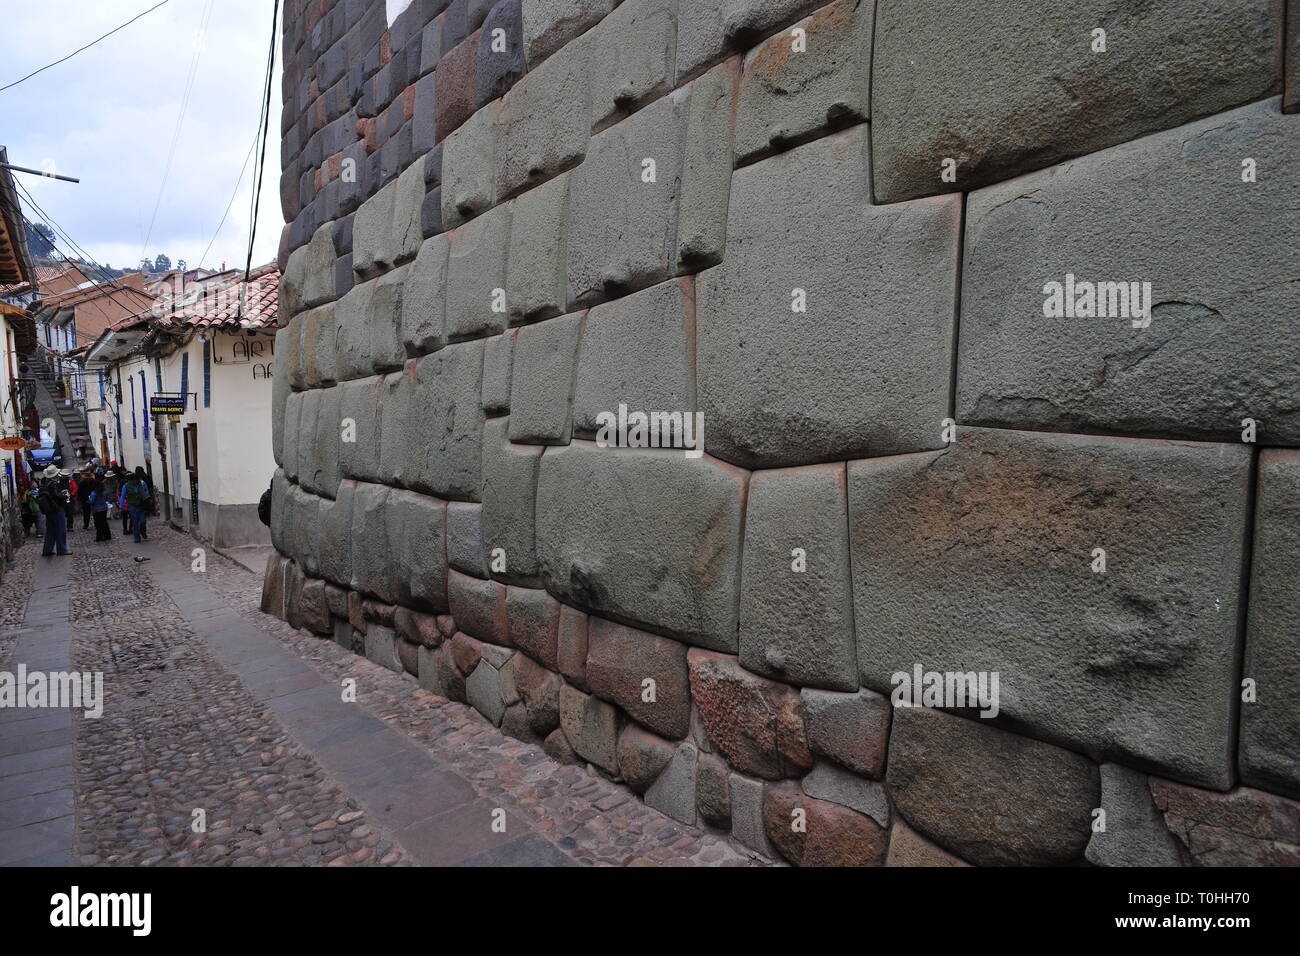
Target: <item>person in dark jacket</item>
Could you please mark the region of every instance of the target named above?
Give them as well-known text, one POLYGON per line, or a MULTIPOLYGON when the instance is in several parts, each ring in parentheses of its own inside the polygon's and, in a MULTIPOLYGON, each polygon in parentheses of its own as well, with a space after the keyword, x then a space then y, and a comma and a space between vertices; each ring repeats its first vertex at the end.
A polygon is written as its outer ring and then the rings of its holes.
POLYGON ((94 481, 93 471, 87 469, 81 476, 77 483, 77 497, 83 520, 83 530, 88 529, 92 519, 92 512, 88 501, 94 481))
POLYGON ((93 478, 87 500, 88 506, 92 512, 95 525, 97 542, 106 542, 111 540, 112 536, 108 521, 109 504, 106 489, 102 480, 93 478))
POLYGON ((144 468, 138 466, 134 474, 122 487, 122 492, 129 510, 135 544, 147 539, 147 521, 149 500, 152 496, 152 490, 149 486, 144 468))
POLYGON ((66 485, 62 484, 57 467, 51 466, 44 471, 45 478, 41 485, 40 500, 40 507, 45 519, 46 529, 42 556, 65 555, 70 554, 66 544, 66 521, 69 496, 66 485))

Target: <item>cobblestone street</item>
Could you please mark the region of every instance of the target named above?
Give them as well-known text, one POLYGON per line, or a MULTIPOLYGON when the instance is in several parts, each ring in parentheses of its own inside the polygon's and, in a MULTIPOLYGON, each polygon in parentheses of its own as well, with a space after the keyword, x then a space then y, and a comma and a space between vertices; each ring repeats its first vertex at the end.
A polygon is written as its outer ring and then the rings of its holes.
POLYGON ((506 737, 470 709, 435 696, 405 678, 259 612, 259 576, 208 548, 204 573, 190 571, 196 541, 155 521, 150 541, 137 546, 117 533, 110 544, 97 544, 79 522, 69 537, 71 558, 42 558, 35 538, 22 547, 0 597, 0 670, 103 672, 103 716, 95 720, 65 709, 0 709, 0 864, 167 865, 761 865, 766 862, 724 837, 683 826, 638 801, 625 788, 549 758, 538 747, 506 737), (357 702, 343 702, 340 687, 347 678, 356 680, 357 702))

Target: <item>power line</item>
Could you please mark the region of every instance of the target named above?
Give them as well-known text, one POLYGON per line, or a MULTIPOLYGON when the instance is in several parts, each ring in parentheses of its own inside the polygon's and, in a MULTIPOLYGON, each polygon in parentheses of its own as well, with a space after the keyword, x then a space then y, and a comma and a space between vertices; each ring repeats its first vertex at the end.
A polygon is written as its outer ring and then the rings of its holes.
POLYGON ((257 226, 257 217, 260 206, 260 194, 263 180, 266 144, 268 138, 271 92, 277 42, 277 24, 280 1, 275 0, 273 11, 261 117, 261 146, 258 165, 255 171, 255 176, 249 238, 246 261, 245 284, 249 281, 253 249, 257 226))
POLYGON ((1 93, 48 69, 65 61, 97 44, 108 37, 135 22, 151 12, 166 4, 170 0, 160 0, 162 1, 105 34, 60 59, 38 69, 27 75, 0 88, 1 93))

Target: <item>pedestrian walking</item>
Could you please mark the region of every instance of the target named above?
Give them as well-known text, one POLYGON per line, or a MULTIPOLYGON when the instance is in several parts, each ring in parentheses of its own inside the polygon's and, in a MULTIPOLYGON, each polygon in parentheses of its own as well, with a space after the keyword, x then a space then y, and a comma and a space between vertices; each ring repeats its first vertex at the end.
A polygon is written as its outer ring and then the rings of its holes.
POLYGON ((147 519, 149 503, 152 493, 143 467, 137 466, 134 475, 123 485, 122 492, 129 510, 134 542, 139 543, 143 540, 147 540, 147 519))
POLYGON ((115 490, 113 499, 122 521, 122 532, 124 536, 132 531, 131 526, 130 512, 126 501, 125 486, 129 479, 129 474, 123 466, 117 466, 114 479, 115 490))
POLYGON ((109 504, 106 489, 102 480, 96 478, 88 495, 88 504, 93 514, 96 532, 96 542, 106 542, 111 540, 112 536, 108 521, 109 504))
POLYGON ((45 520, 45 535, 42 556, 64 555, 71 554, 66 545, 67 513, 69 498, 67 489, 57 467, 51 465, 45 470, 40 495, 40 507, 45 520))
POLYGON ((20 499, 21 519, 25 537, 30 537, 33 527, 39 535, 44 532, 41 523, 41 516, 39 497, 39 493, 35 486, 29 486, 20 499))
POLYGON ((93 470, 88 469, 81 475, 81 480, 77 482, 77 498, 83 520, 83 530, 89 529, 92 518, 91 508, 88 502, 94 480, 93 470))
POLYGON ((78 484, 71 471, 64 469, 60 473, 60 480, 67 495, 65 510, 66 530, 71 530, 74 526, 75 509, 77 501, 78 484))

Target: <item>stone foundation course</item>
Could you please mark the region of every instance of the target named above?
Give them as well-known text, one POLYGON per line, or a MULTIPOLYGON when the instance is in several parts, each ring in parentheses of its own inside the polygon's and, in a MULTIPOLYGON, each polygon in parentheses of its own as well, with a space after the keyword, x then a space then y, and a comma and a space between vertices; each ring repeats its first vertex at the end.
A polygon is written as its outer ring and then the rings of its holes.
POLYGON ((472 708, 506 733, 618 783, 675 820, 729 834, 754 853, 800 866, 1300 866, 1300 416, 1298 92, 1297 5, 1260 0, 1140 5, 883 0, 288 0, 283 35, 281 318, 275 367, 272 538, 261 609, 472 708))

